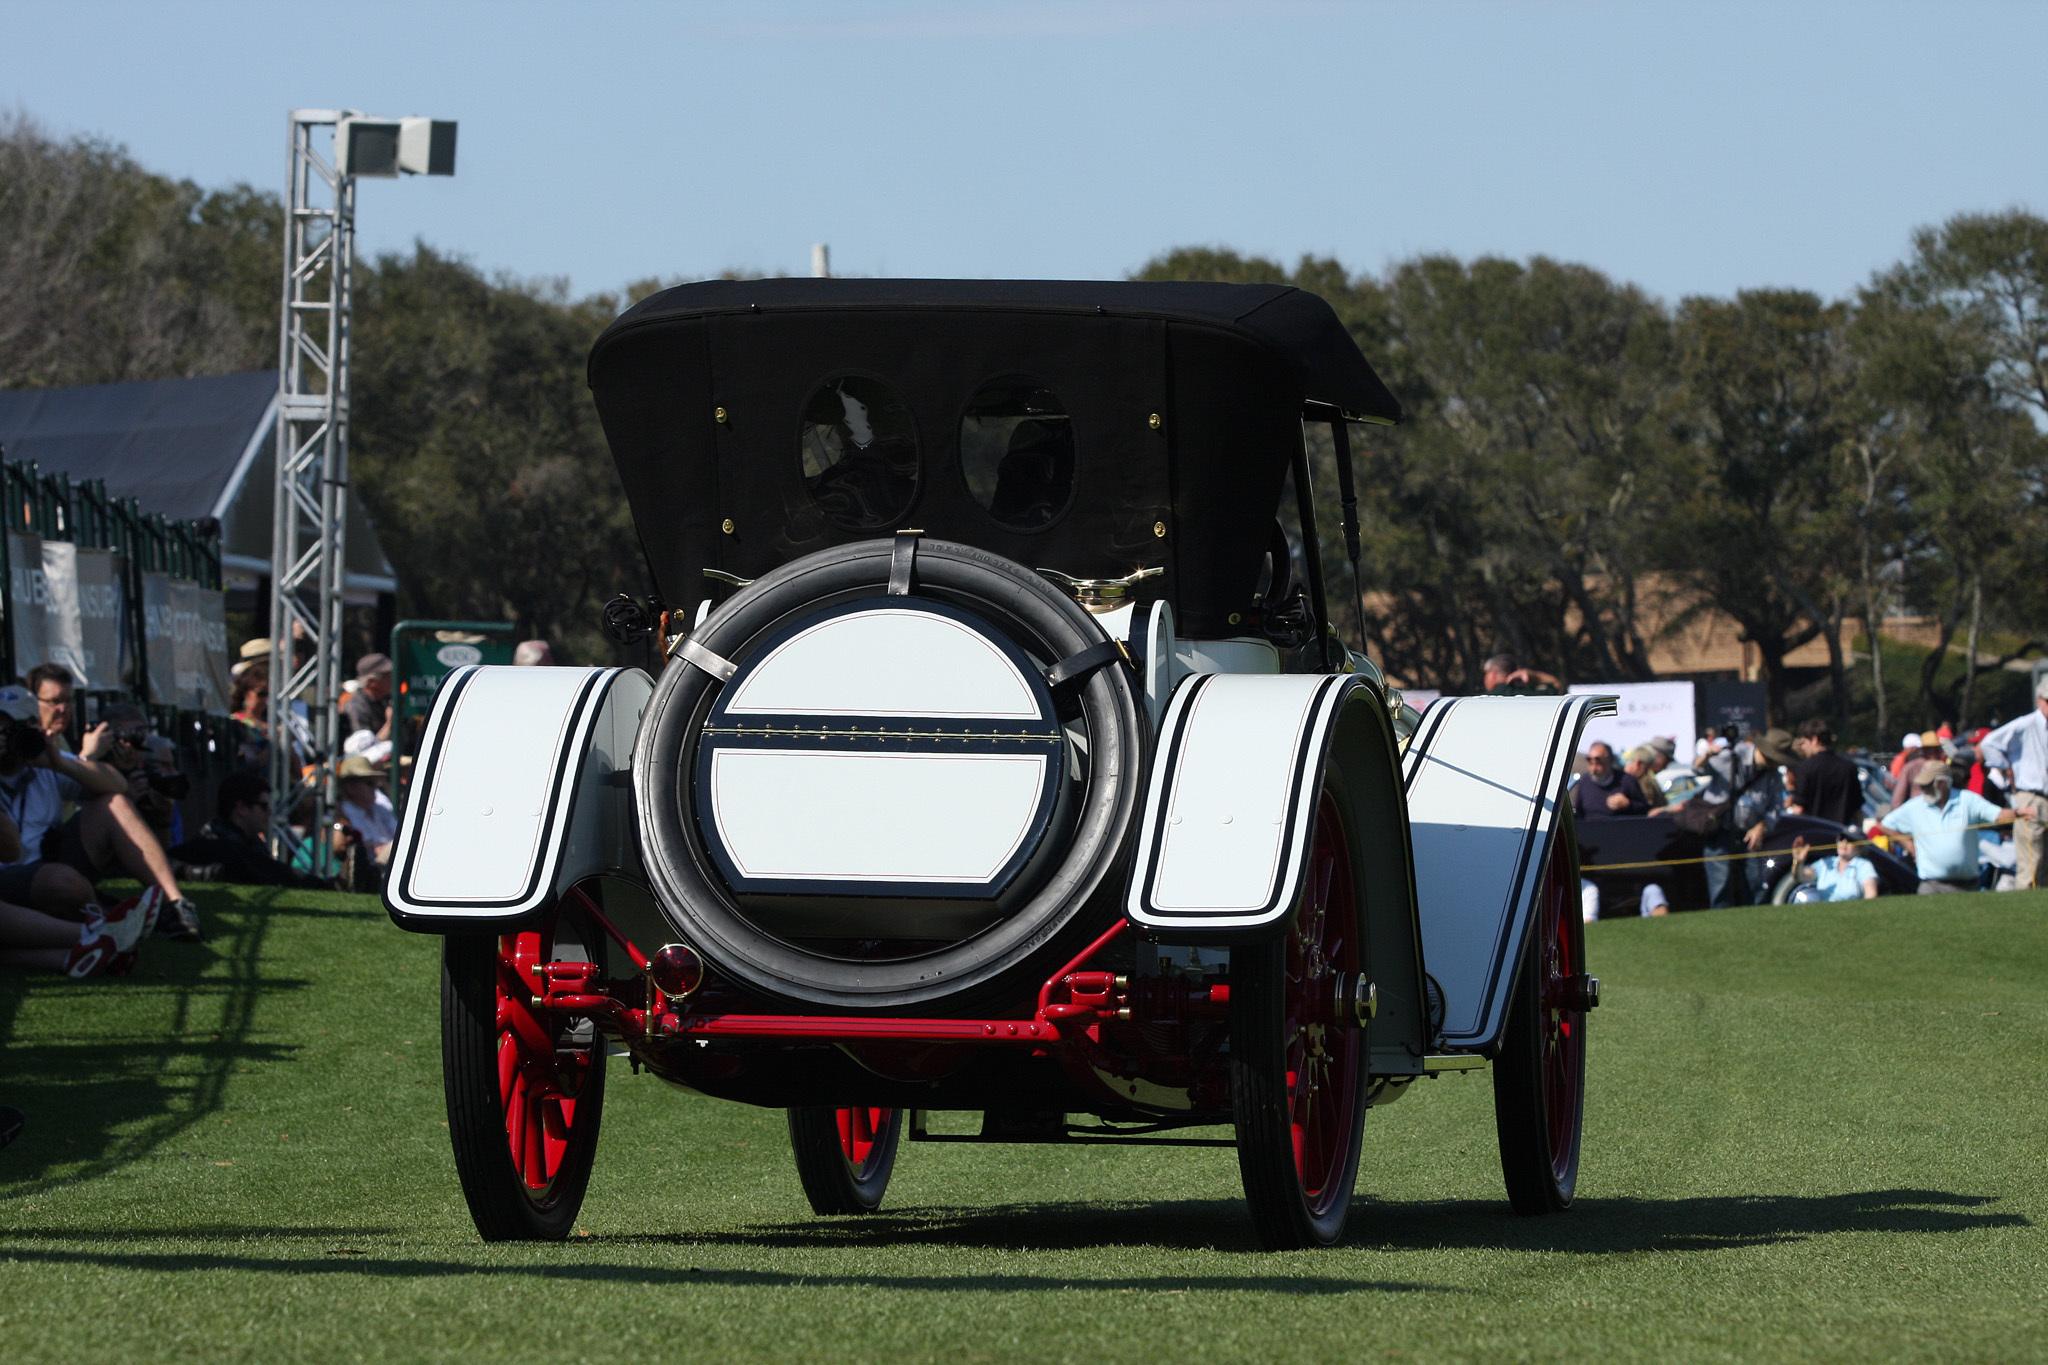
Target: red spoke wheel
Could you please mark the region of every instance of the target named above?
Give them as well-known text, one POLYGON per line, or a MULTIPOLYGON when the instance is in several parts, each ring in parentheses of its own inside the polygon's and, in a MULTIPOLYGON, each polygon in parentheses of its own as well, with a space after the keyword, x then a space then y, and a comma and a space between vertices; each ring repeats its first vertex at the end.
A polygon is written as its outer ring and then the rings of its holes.
POLYGON ((787 1110, 792 1148, 802 1186, 814 1211, 820 1215, 873 1213, 878 1209, 891 1176, 901 1138, 904 1111, 896 1109, 802 1107, 787 1110))
POLYGON ((1250 1213, 1262 1246, 1277 1251, 1330 1244, 1342 1233, 1356 1177, 1365 1111, 1366 1033, 1351 1002, 1365 964, 1364 933, 1335 776, 1318 803, 1313 846, 1301 900, 1282 937, 1267 943, 1232 948, 1230 1065, 1239 1165, 1250 1213))
POLYGON ((1493 1067, 1497 1127, 1503 1172, 1512 1207, 1524 1216, 1560 1212, 1572 1204, 1579 1166, 1584 1097, 1586 1008, 1596 987, 1586 975, 1575 834, 1568 817, 1557 828, 1510 1003, 1502 1050, 1493 1067))
POLYGON ((488 1241, 562 1239, 572 1232, 593 1165, 603 1102, 605 1039, 591 1022, 533 1008, 530 1000, 542 990, 536 971, 557 960, 592 960, 602 969, 602 940, 594 933, 578 933, 567 917, 556 915, 525 931, 500 937, 450 936, 444 941, 442 1023, 444 1076, 451 1141, 464 1195, 479 1233, 488 1241))

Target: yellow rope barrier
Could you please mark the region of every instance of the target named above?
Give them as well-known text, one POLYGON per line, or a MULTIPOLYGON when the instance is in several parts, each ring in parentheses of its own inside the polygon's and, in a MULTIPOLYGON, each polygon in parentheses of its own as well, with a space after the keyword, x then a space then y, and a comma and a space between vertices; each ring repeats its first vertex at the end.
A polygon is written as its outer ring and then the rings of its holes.
MULTIPOLYGON (((1626 863, 1581 864, 1580 872, 1627 870, 1700 864, 1712 862, 1728 862, 1790 855, 1789 847, 1676 859, 1643 861, 1626 863)), ((2016 822, 2001 822, 1995 821, 1966 826, 1954 832, 1965 833, 1978 830, 1997 828, 2016 822)), ((1849 839, 1852 847, 1877 846, 1877 839, 1849 839)), ((1828 844, 1818 843, 1809 846, 1816 849, 1826 848, 1828 844)))

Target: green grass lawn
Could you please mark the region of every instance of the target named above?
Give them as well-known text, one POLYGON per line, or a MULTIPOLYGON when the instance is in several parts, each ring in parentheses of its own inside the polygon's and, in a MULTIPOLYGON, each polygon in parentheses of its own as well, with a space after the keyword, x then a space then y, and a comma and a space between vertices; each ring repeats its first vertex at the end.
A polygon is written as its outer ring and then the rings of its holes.
POLYGON ((0 1156, 0 1352, 9 1362, 106 1360, 993 1361, 2042 1358, 2048 1313, 2048 892, 1748 910, 1593 925, 1587 951, 1607 1001, 1595 1017, 1580 1204, 1556 1220, 1517 1220, 1505 1210, 1485 1075, 1440 1078, 1372 1116, 1350 1239, 1328 1252, 1269 1255, 1254 1249, 1228 1150, 906 1146, 885 1214, 868 1220, 814 1218, 796 1186, 781 1115, 686 1096, 617 1065, 582 1236, 564 1245, 484 1246, 459 1198, 441 1114, 435 941, 397 932, 364 897, 213 893, 207 945, 152 944, 132 979, 94 984, 0 975, 0 1097, 29 1110, 31 1128, 0 1156))

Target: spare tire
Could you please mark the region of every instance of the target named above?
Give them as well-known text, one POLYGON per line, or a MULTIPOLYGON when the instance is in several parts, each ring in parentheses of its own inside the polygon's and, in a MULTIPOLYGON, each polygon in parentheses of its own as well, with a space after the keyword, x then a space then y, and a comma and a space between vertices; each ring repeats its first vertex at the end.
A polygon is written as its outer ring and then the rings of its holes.
MULTIPOLYGON (((1145 776, 1146 737, 1130 672, 1118 663, 1099 667, 1049 693, 1044 673, 1103 643, 1104 632, 1080 606, 1037 574, 998 555, 944 541, 917 541, 907 595, 887 595, 897 544, 881 539, 837 547, 795 561, 742 588, 689 635, 696 660, 734 665, 729 681, 679 656, 666 666, 642 722, 631 765, 644 860, 657 900, 679 935, 730 981, 782 1007, 903 1013, 990 1008, 1031 996, 1044 978, 1115 920, 1126 847, 1145 776), (759 880, 734 844, 731 790, 714 779, 724 758, 793 757, 788 746, 827 745, 835 762, 860 743, 927 760, 978 740, 986 747, 1007 739, 1049 755, 1028 830, 1020 824, 1004 869, 957 894, 938 886, 802 880, 759 880), (1005 735, 967 734, 973 722, 886 724, 869 715, 826 724, 818 710, 735 723, 736 697, 835 620, 913 618, 976 639, 1039 699, 1040 714, 1005 735)), ((828 859, 803 841, 848 839, 877 828, 877 811, 846 810, 853 835, 835 828, 834 798, 789 775, 811 771, 799 765, 753 778, 751 811, 741 813, 771 844, 828 859)), ((924 683, 871 657, 824 682, 860 693, 844 710, 920 718, 924 683), (909 708, 872 704, 894 687, 909 708)), ((940 797, 921 790, 904 819, 930 818, 940 797)), ((797 678, 821 677, 817 651, 797 678)), ((799 709, 786 705, 750 708, 749 714, 799 709)))

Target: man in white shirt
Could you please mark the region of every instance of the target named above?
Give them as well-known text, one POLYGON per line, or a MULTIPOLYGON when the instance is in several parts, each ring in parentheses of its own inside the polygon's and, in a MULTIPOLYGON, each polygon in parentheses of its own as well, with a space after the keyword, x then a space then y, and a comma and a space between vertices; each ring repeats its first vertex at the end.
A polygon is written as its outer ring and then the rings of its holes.
POLYGON ((1946 765, 1923 762, 1912 779, 1915 796, 1885 815, 1881 824, 1872 832, 1902 839, 1915 859, 1922 894, 1978 889, 1978 828, 2013 822, 2017 812, 1999 808, 1967 789, 1953 790, 1946 765))
POLYGON ((2048 676, 2036 686, 2034 710, 1989 733, 1979 744, 1980 757, 1987 771, 2002 771, 2013 808, 2023 816, 2013 829, 2017 887, 2024 889, 2037 886, 2044 854, 2044 819, 2048 819, 2048 676))

